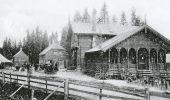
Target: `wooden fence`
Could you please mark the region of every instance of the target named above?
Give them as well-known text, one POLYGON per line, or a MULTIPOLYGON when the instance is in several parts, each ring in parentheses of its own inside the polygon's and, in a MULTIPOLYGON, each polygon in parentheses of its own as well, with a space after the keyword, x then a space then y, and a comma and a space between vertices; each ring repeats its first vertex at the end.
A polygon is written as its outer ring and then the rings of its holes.
MULTIPOLYGON (((147 89, 138 89, 126 87, 122 88, 122 87, 115 86, 111 84, 102 83, 98 82, 89 82, 76 80, 70 79, 65 79, 53 77, 40 77, 29 75, 23 75, 8 73, 0 72, 0 78, 4 83, 7 82, 15 82, 19 84, 26 84, 24 85, 28 88, 35 89, 35 88, 40 89, 44 91, 46 91, 46 93, 50 93, 54 92, 55 93, 55 88, 59 87, 59 90, 56 90, 57 91, 63 93, 66 100, 68 99, 68 96, 73 96, 84 97, 82 96, 77 94, 73 94, 72 91, 79 93, 84 93, 86 94, 98 96, 98 100, 102 100, 102 98, 109 98, 127 100, 138 100, 138 99, 127 97, 111 95, 102 92, 105 91, 112 91, 125 94, 131 96, 133 96, 141 98, 146 100, 150 100, 149 90, 147 89), (71 85, 80 86, 86 88, 86 87, 89 88, 97 89, 99 92, 94 91, 90 91, 79 88, 71 87, 71 85)), ((43 99, 46 100, 48 99, 43 99)))

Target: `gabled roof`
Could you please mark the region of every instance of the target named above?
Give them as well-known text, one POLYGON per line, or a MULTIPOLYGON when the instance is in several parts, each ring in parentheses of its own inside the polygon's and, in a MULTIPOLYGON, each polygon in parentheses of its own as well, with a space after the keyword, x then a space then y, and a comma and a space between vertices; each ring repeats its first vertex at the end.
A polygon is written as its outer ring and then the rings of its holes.
POLYGON ((9 60, 2 55, 0 53, 0 63, 4 62, 2 63, 7 62, 11 63, 13 62, 9 60))
POLYGON ((100 24, 102 23, 98 24, 96 22, 95 26, 95 30, 93 30, 93 24, 91 23, 78 23, 72 22, 71 25, 73 33, 84 34, 102 34, 113 35, 117 35, 125 31, 131 30, 135 28, 136 28, 136 26, 124 25, 118 24, 120 23, 112 23, 100 24))
POLYGON ((157 35, 159 35, 159 37, 163 39, 163 40, 169 44, 170 44, 170 41, 162 35, 149 26, 147 25, 143 25, 145 26, 138 27, 135 29, 133 29, 129 31, 123 32, 123 33, 116 36, 110 39, 95 47, 85 52, 90 52, 101 51, 99 50, 104 51, 112 47, 126 39, 131 36, 137 33, 142 30, 142 29, 147 28, 153 31, 155 31, 153 32, 157 35))
POLYGON ((17 57, 28 58, 28 56, 22 51, 22 47, 20 50, 20 51, 13 56, 14 58, 17 57))
POLYGON ((39 55, 45 55, 48 51, 52 49, 61 50, 66 50, 58 43, 54 43, 50 45, 42 51, 39 55))

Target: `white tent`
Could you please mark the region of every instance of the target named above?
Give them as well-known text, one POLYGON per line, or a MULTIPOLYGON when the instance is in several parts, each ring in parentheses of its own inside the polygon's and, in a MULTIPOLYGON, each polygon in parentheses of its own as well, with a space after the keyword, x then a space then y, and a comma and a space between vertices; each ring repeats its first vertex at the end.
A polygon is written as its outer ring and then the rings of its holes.
POLYGON ((169 63, 170 63, 170 54, 166 54, 166 62, 169 63))
POLYGON ((11 63, 13 62, 9 60, 2 55, 0 53, 0 65, 1 63, 5 63, 8 62, 6 63, 11 63))

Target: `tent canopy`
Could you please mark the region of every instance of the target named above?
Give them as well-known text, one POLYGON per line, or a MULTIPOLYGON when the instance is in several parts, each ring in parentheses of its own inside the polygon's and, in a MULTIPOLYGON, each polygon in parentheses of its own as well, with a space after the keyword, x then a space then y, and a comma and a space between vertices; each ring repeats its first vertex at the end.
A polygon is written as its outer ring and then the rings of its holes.
POLYGON ((170 63, 170 54, 166 54, 166 62, 169 63, 170 63))
POLYGON ((11 63, 13 62, 9 60, 2 55, 0 53, 0 64, 3 63, 11 63))

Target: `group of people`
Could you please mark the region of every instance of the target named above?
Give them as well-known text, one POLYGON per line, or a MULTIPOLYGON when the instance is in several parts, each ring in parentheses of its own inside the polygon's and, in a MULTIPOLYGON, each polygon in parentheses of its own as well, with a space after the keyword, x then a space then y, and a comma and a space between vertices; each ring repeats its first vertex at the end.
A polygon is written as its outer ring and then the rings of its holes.
POLYGON ((40 64, 42 65, 36 64, 32 65, 27 63, 22 64, 24 65, 18 66, 15 67, 17 71, 25 71, 26 70, 30 73, 32 73, 32 71, 44 71, 46 73, 51 73, 59 71, 58 70, 58 63, 57 62, 54 64, 49 63, 51 64, 40 64))
POLYGON ((155 77, 150 76, 146 77, 143 77, 137 78, 134 80, 130 79, 130 81, 129 80, 128 78, 128 82, 130 82, 136 83, 142 85, 149 85, 155 87, 157 87, 161 89, 167 89, 168 87, 168 85, 165 78, 161 77, 155 77))
POLYGON ((15 66, 15 70, 18 71, 29 71, 27 72, 31 74, 33 71, 37 70, 37 65, 33 65, 26 63, 25 63, 20 66, 15 66))

